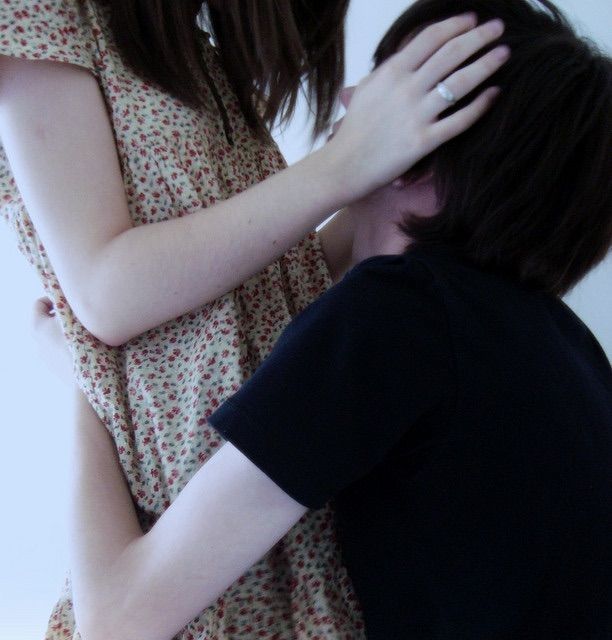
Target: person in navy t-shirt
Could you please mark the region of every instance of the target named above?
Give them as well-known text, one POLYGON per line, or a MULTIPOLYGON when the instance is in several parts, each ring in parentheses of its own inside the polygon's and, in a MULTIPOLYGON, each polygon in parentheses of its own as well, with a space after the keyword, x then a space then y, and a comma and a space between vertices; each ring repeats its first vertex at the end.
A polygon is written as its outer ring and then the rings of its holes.
MULTIPOLYGON (((367 637, 371 640, 416 639, 480 640, 533 639, 602 640, 612 638, 612 377, 609 361, 592 333, 559 298, 609 251, 612 235, 612 63, 578 39, 552 6, 536 8, 526 2, 420 0, 398 19, 379 47, 375 59, 379 65, 425 25, 461 8, 476 10, 480 18, 501 16, 512 57, 490 82, 503 88, 495 108, 470 130, 433 153, 408 174, 350 207, 355 224, 354 266, 344 279, 288 326, 271 355, 246 385, 211 417, 211 424, 296 504, 315 509, 333 498, 344 560, 364 610, 367 637)), ((431 100, 452 101, 452 79, 431 100)))

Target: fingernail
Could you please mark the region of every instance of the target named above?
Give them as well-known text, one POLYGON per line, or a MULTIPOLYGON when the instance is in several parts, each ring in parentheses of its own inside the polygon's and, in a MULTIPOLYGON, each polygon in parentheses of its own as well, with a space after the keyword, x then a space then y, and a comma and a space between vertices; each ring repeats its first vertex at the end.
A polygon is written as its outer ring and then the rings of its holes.
POLYGON ((504 22, 500 19, 495 19, 486 23, 485 25, 490 32, 495 35, 501 35, 504 31, 505 27, 504 22))
POLYGON ((477 15, 475 12, 471 11, 463 14, 459 17, 466 18, 464 19, 469 20, 472 22, 477 22, 477 15))
POLYGON ((496 56, 497 56, 499 60, 505 60, 509 58, 511 54, 511 52, 510 48, 506 45, 503 45, 496 48, 496 56))

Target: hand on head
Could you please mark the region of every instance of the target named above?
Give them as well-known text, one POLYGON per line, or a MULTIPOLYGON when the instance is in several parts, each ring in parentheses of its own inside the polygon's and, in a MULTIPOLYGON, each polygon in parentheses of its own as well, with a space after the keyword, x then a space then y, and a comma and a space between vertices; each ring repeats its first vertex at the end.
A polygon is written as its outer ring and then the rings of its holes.
POLYGON ((493 87, 484 91, 468 105, 446 117, 440 117, 450 104, 437 87, 441 81, 457 101, 470 93, 492 75, 508 60, 510 53, 507 46, 497 47, 460 69, 462 65, 503 33, 504 26, 499 19, 477 26, 477 17, 471 13, 430 25, 414 37, 400 50, 363 80, 356 88, 351 87, 344 90, 342 99, 347 109, 345 117, 334 129, 334 134, 329 143, 348 165, 359 195, 364 195, 394 180, 443 143, 465 131, 487 112, 499 90, 493 87))

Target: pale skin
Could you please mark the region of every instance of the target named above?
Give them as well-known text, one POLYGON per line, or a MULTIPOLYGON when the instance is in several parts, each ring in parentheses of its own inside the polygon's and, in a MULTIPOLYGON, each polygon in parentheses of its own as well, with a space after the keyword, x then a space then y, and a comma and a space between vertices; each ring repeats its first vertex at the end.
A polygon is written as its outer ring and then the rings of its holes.
MULTIPOLYGON (((84 640, 95 640, 99 638, 167 640, 216 598, 274 545, 306 513, 306 508, 294 500, 230 443, 226 443, 194 476, 150 531, 143 536, 112 439, 84 396, 79 391, 76 402, 72 529, 72 577, 76 620, 84 640)), ((424 216, 436 213, 433 181, 430 176, 417 184, 408 185, 400 179, 354 204, 348 211, 355 227, 354 262, 376 255, 402 253, 408 240, 397 231, 397 224, 408 209, 424 216)))
MULTIPOLYGON (((401 253, 407 241, 398 234, 396 224, 408 210, 430 216, 437 210, 431 175, 412 185, 397 178, 433 149, 469 127, 488 109, 496 92, 488 91, 466 108, 440 121, 437 116, 448 106, 433 88, 442 78, 459 99, 477 86, 507 60, 507 49, 497 48, 459 72, 456 66, 500 35, 502 26, 489 24, 474 29, 475 19, 466 15, 426 28, 356 88, 343 123, 332 140, 320 152, 226 203, 180 220, 196 219, 184 235, 180 224, 148 225, 166 230, 123 228, 118 219, 114 236, 103 229, 87 238, 90 255, 99 256, 100 263, 87 273, 89 278, 101 278, 106 259, 120 260, 128 237, 143 229, 140 240, 159 247, 156 264, 180 250, 200 263, 197 268, 178 267, 169 258, 168 270, 162 269, 148 282, 148 274, 139 272, 117 296, 127 296, 130 285, 166 293, 193 307, 194 297, 180 291, 193 286, 191 279, 208 274, 208 283, 201 285, 198 304, 213 298, 245 279, 246 265, 240 277, 202 256, 193 235, 210 238, 208 249, 221 264, 249 250, 255 224, 260 234, 257 251, 267 253, 261 268, 287 250, 330 211, 354 202, 345 216, 351 216, 355 232, 349 262, 358 262, 372 255, 401 253), (287 223, 288 211, 300 222, 287 223)), ((76 620, 84 640, 168 640, 266 553, 300 518, 307 510, 285 493, 228 442, 198 471, 150 531, 143 535, 136 517, 132 500, 110 436, 82 395, 76 399, 72 532, 72 573, 76 620)), ((60 221, 43 221, 43 235, 54 247, 51 256, 61 261, 60 280, 86 262, 80 251, 61 260, 63 241, 59 237, 68 230, 62 203, 54 203, 60 221)), ((24 167, 21 176, 32 195, 27 204, 40 207, 51 197, 52 182, 41 169, 24 167)), ((129 330, 108 330, 119 344, 137 325, 136 319, 129 330)), ((76 298, 83 281, 75 274, 68 287, 76 298)), ((151 326, 177 315, 175 306, 168 317, 156 310, 151 326)), ((145 253, 135 259, 130 250, 124 259, 131 269, 145 253)), ((118 303, 108 290, 107 316, 118 303)), ((6 112, 0 107, 0 132, 6 131, 6 112)), ((11 116, 24 130, 32 120, 11 116)), ((142 314, 156 305, 136 302, 142 314)), ((94 318, 94 303, 81 299, 94 318)), ((39 307, 39 318, 48 315, 47 307, 39 307)))
MULTIPOLYGON (((112 130, 97 82, 89 72, 71 65, 0 57, 0 137, 24 201, 49 256, 70 305, 89 332, 110 345, 119 345, 144 332, 229 292, 283 254, 333 213, 398 176, 421 157, 475 121, 489 106, 493 95, 487 91, 458 116, 434 124, 430 123, 440 98, 429 84, 431 76, 446 76, 459 62, 447 48, 446 55, 430 58, 426 73, 405 73, 428 60, 441 46, 454 46, 450 40, 474 28, 475 17, 463 17, 440 24, 408 54, 403 50, 360 84, 341 133, 311 156, 237 196, 187 216, 156 224, 133 227, 128 210, 112 130), (408 109, 419 92, 425 94, 421 112, 408 109), (362 158, 376 158, 377 162, 363 163, 362 158), (378 95, 387 96, 379 105, 378 95)), ((346 267, 349 234, 338 223, 321 234, 333 276, 338 277, 346 267)), ((477 28, 471 36, 484 45, 487 36, 477 28)), ((497 62, 493 52, 482 62, 492 69, 497 62)))

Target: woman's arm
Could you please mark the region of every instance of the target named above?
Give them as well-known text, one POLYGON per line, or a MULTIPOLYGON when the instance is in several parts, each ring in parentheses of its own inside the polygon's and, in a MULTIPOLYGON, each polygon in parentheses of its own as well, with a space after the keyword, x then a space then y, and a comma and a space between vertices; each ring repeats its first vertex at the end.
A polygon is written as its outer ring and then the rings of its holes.
POLYGON ((128 210, 111 124, 96 79, 87 71, 67 64, 0 58, 0 136, 26 207, 44 244, 70 304, 83 324, 102 341, 115 345, 224 294, 253 275, 295 245, 347 199, 330 176, 336 172, 322 157, 299 165, 226 202, 165 222, 133 227, 128 210), (318 163, 328 166, 324 173, 318 163))
MULTIPOLYGON (((71 65, 0 57, 0 137, 24 201, 70 303, 78 317, 91 332, 105 342, 116 345, 226 293, 286 252, 334 211, 398 176, 437 146, 471 126, 489 107, 493 95, 487 92, 461 111, 439 122, 437 117, 445 106, 431 88, 477 50, 498 36, 481 27, 474 28, 476 17, 462 16, 431 26, 369 76, 356 90, 341 130, 322 149, 289 168, 230 199, 184 217, 133 228, 130 218, 111 125, 97 81, 89 72, 71 65)), ((489 53, 479 63, 483 72, 459 79, 470 90, 497 69, 489 53)), ((464 86, 452 87, 460 98, 464 86)))
POLYGON ((78 394, 75 440, 73 512, 71 517, 72 577, 76 623, 84 640, 168 640, 205 608, 260 558, 296 523, 306 510, 285 493, 231 444, 225 444, 194 476, 149 532, 143 535, 137 520, 130 494, 118 460, 112 439, 84 397, 78 394))
MULTIPOLYGON (((84 640, 136 638, 169 638, 200 611, 211 603, 220 592, 250 567, 306 510, 286 496, 231 445, 227 445, 197 474, 147 535, 143 536, 113 440, 81 392, 77 392, 74 434, 71 530, 72 589, 76 621, 84 640), (236 492, 239 498, 230 500, 220 494, 218 484, 224 491, 236 492)), ((47 361, 64 378, 69 378, 71 370, 69 355, 49 298, 41 298, 34 304, 32 320, 34 332, 47 361)))

